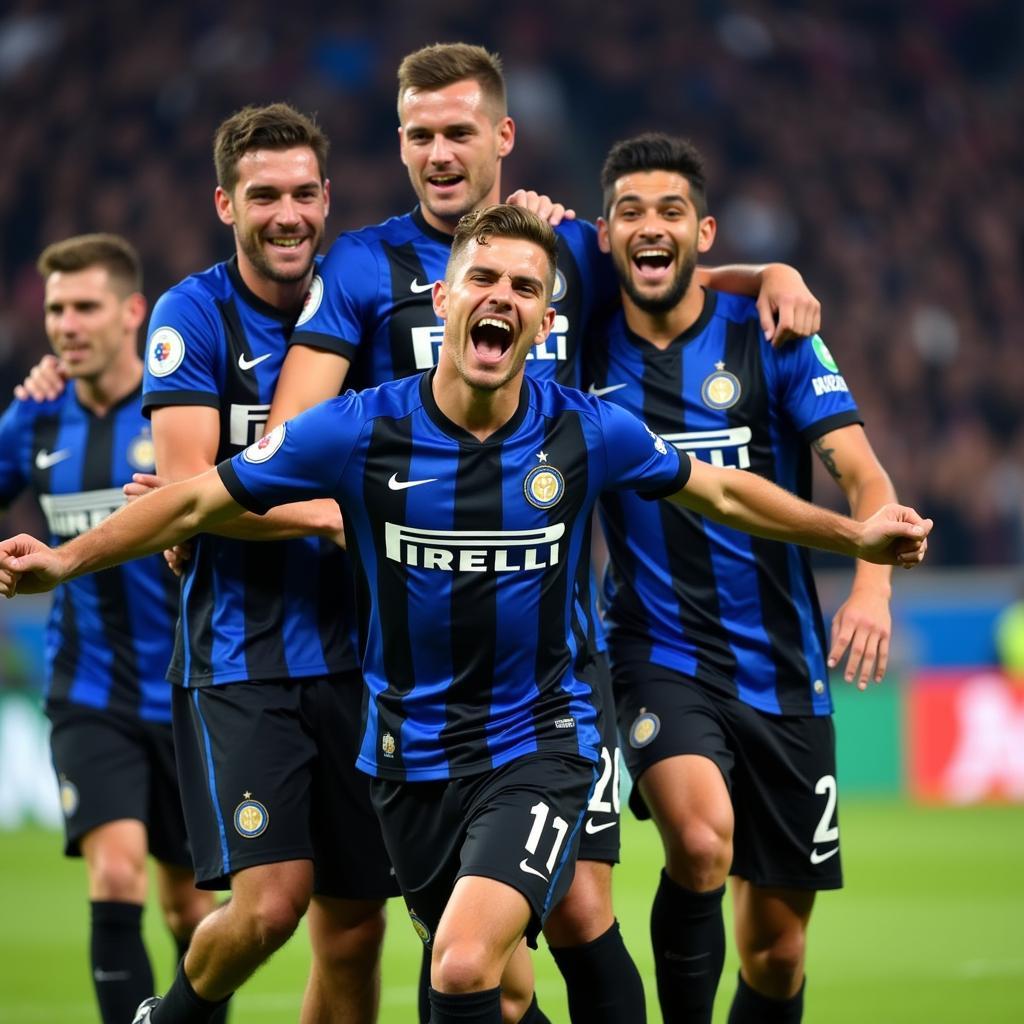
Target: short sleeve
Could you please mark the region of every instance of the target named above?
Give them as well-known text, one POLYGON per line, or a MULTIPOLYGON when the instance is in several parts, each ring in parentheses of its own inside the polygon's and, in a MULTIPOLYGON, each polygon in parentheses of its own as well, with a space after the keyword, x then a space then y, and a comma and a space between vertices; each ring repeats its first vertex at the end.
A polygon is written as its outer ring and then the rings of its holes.
POLYGON ((604 490, 637 490, 643 497, 653 499, 672 494, 684 487, 690 475, 689 456, 682 455, 630 412, 613 403, 592 399, 601 416, 607 475, 604 490))
POLYGON ((0 420, 0 504, 7 505, 27 486, 28 482, 23 455, 23 447, 25 439, 30 429, 23 414, 24 404, 16 400, 10 404, 0 420))

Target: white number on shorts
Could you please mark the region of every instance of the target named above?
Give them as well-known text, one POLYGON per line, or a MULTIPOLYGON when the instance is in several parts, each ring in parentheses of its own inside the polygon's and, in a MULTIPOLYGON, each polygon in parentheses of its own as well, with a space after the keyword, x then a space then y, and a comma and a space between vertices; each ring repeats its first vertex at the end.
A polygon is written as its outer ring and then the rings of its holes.
MULTIPOLYGON (((539 802, 530 809, 535 821, 525 844, 526 850, 531 854, 536 854, 540 841, 550 810, 549 806, 543 802, 539 802)), ((546 864, 549 873, 553 870, 559 852, 563 844, 569 828, 568 824, 561 816, 556 816, 552 822, 552 826, 556 833, 554 844, 546 864)))
POLYGON ((592 813, 609 812, 614 808, 614 814, 620 814, 620 764, 617 750, 610 753, 606 747, 601 748, 601 759, 603 766, 602 774, 596 785, 587 809, 592 813), (611 785, 611 801, 604 799, 610 781, 611 785))
POLYGON ((837 799, 837 784, 834 775, 825 775, 819 779, 815 787, 815 793, 819 795, 827 794, 826 806, 814 834, 814 841, 815 845, 836 842, 839 836, 838 826, 830 824, 833 820, 837 799))

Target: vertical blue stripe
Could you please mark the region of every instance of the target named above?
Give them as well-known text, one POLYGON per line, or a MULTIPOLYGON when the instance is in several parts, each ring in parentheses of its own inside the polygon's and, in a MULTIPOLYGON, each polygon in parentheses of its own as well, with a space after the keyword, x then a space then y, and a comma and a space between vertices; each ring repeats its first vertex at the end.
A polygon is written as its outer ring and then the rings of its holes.
POLYGON ((200 691, 195 689, 192 692, 193 703, 202 731, 203 741, 206 758, 208 784, 214 813, 217 823, 220 840, 222 860, 222 874, 227 875, 231 874, 230 856, 226 838, 226 831, 220 808, 217 790, 211 740, 200 707, 200 691))
POLYGON ((592 769, 592 781, 585 801, 575 824, 564 844, 562 856, 552 876, 543 905, 542 914, 547 914, 557 881, 569 860, 569 852, 572 848, 572 844, 582 825, 599 776, 596 766, 592 769))

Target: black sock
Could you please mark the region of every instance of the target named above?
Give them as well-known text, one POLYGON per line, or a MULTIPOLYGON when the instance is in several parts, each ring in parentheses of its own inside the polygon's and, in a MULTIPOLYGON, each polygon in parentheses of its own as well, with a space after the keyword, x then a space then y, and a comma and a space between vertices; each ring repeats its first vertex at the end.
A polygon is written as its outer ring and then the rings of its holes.
POLYGON ((709 892, 698 893, 677 885, 663 869, 651 913, 651 935, 659 999, 664 1019, 681 1024, 710 1024, 715 996, 723 966, 725 951, 725 932, 721 909, 724 886, 709 892))
POLYGON ((227 1005, 228 999, 212 1002, 201 997, 195 992, 184 970, 184 962, 180 963, 170 988, 161 1001, 153 1011, 151 1017, 152 1024, 209 1024, 216 1019, 214 1015, 227 1005))
POLYGON ((534 994, 531 1004, 517 1024, 551 1024, 550 1020, 539 1007, 536 994, 534 994))
POLYGON ((418 1000, 418 1017, 420 1024, 430 1024, 431 1007, 429 995, 430 989, 430 975, 432 952, 428 947, 424 946, 419 979, 418 1000))
POLYGON ((500 986, 487 991, 456 994, 441 993, 431 988, 429 994, 431 1009, 430 1024, 502 1024, 500 986))
POLYGON ((728 1024, 798 1024, 802 1020, 803 1008, 803 998, 806 981, 805 977, 798 992, 791 998, 782 1000, 774 999, 761 994, 748 985, 740 974, 738 980, 738 987, 729 1013, 728 1024))
POLYGON ((131 1020, 138 1005, 154 992, 154 981, 151 967, 142 938, 141 924, 143 907, 137 904, 111 901, 92 901, 91 906, 91 940, 90 951, 93 982, 103 1024, 121 1024, 131 1020))
POLYGON ((617 920, 604 934, 584 945, 549 949, 566 983, 570 1020, 574 1024, 642 1024, 646 1019, 645 997, 641 976, 622 939, 617 920))

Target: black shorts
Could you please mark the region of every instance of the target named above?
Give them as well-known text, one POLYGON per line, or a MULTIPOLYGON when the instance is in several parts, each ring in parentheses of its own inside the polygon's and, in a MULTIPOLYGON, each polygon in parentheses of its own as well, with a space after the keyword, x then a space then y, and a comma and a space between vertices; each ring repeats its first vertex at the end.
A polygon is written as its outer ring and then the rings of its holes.
POLYGON ((200 889, 227 889, 233 872, 258 865, 305 859, 314 861, 314 892, 325 896, 354 899, 382 899, 399 893, 368 793, 368 778, 354 767, 361 727, 362 681, 357 672, 308 679, 234 683, 194 689, 175 687, 172 702, 182 796, 200 889))
POLYGON ((621 809, 620 804, 620 774, 621 756, 619 748, 619 736, 612 695, 611 675, 607 652, 600 652, 594 658, 594 674, 596 681, 595 703, 598 711, 598 726, 601 736, 600 760, 598 764, 598 778, 590 799, 580 838, 578 859, 611 863, 618 863, 620 856, 621 809))
POLYGON ((384 779, 371 780, 371 793, 410 916, 421 939, 429 948, 457 879, 466 875, 492 878, 511 886, 526 898, 533 914, 525 935, 532 946, 550 909, 565 895, 571 883, 585 811, 597 774, 593 763, 569 754, 540 753, 523 756, 490 772, 445 781, 408 783, 384 779))
POLYGON ((121 819, 139 820, 146 826, 149 852, 161 862, 192 868, 175 768, 175 757, 170 724, 145 721, 120 713, 64 702, 52 702, 46 709, 51 725, 51 754, 58 779, 65 824, 65 855, 81 857, 80 840, 96 827, 121 819))
MULTIPOLYGON (((718 766, 729 789, 735 815, 734 856, 731 873, 759 886, 819 890, 841 888, 842 878, 838 820, 834 727, 830 716, 779 716, 766 714, 734 698, 705 690, 691 678, 657 665, 633 663, 616 668, 613 683, 626 763, 635 783, 649 766, 668 757, 686 754, 704 755, 718 766)), ((636 785, 630 797, 630 807, 641 819, 651 816, 636 785)))

